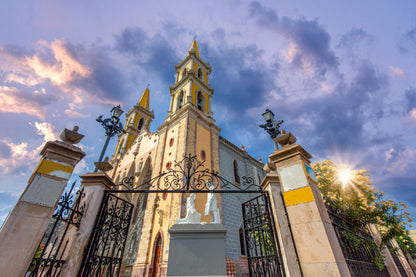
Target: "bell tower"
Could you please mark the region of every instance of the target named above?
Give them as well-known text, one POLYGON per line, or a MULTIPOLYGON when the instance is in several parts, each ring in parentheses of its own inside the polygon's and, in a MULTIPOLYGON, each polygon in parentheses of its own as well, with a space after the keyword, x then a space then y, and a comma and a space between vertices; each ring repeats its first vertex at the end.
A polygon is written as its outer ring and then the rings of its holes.
MULTIPOLYGON (((168 114, 164 121, 158 128, 159 141, 157 146, 153 178, 173 168, 176 162, 183 160, 185 154, 195 155, 199 161, 204 161, 204 166, 210 171, 219 172, 219 136, 220 128, 216 126, 211 107, 211 101, 214 90, 209 86, 210 65, 201 59, 197 41, 194 39, 183 61, 178 63, 175 67, 175 80, 174 85, 170 87, 170 93, 171 99, 168 114)), ((155 272, 161 272, 165 277, 168 260, 169 248, 169 238, 168 231, 178 218, 185 216, 185 210, 186 198, 190 195, 175 193, 154 193, 148 197, 138 255, 133 270, 133 276, 147 276, 155 272), (161 253, 160 257, 154 253, 161 253)), ((210 217, 205 215, 206 194, 201 193, 196 195, 195 204, 197 211, 202 215, 201 222, 210 222, 210 217)), ((221 203, 220 195, 216 194, 217 202, 221 203)))
POLYGON ((209 84, 209 76, 211 72, 211 66, 201 59, 197 42, 195 39, 192 43, 184 60, 175 66, 175 81, 174 85, 170 87, 171 100, 168 115, 175 113, 187 103, 191 103, 208 116, 212 118, 211 99, 214 91, 209 84))
POLYGON ((115 156, 120 153, 123 154, 127 152, 131 148, 133 140, 137 137, 143 132, 147 132, 154 117, 154 112, 149 110, 149 96, 150 92, 147 87, 142 94, 139 100, 134 107, 127 112, 126 117, 126 122, 124 125, 124 129, 127 133, 120 133, 118 143, 114 154, 115 156))

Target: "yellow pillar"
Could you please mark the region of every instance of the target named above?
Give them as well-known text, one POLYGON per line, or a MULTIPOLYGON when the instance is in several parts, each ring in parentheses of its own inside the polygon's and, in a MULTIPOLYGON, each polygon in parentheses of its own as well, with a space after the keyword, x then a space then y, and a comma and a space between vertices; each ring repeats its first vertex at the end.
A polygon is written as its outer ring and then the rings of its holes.
POLYGON ((282 132, 282 135, 275 140, 284 147, 275 151, 270 157, 273 167, 277 169, 279 177, 284 200, 287 210, 287 215, 290 222, 294 241, 297 251, 302 271, 304 276, 351 276, 336 235, 325 206, 316 182, 316 178, 310 166, 311 155, 299 145, 294 143, 297 139, 291 134, 282 132))
MULTIPOLYGON (((24 276, 37 249, 47 226, 49 220, 52 216, 59 200, 76 165, 85 155, 81 149, 73 145, 74 141, 64 137, 60 136, 67 141, 50 141, 46 143, 40 154, 42 157, 37 167, 29 180, 26 188, 17 203, 4 223, 0 231, 0 268, 1 276, 24 276)), ((73 135, 82 138, 83 136, 74 131, 70 131, 66 129, 64 131, 69 136, 73 135)))

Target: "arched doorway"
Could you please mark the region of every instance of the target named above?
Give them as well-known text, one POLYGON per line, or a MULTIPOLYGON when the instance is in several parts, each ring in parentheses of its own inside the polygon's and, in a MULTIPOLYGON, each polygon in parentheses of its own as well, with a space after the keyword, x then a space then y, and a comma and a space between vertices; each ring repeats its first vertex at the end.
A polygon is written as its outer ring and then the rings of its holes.
POLYGON ((153 265, 152 276, 152 277, 156 277, 159 276, 160 263, 160 259, 162 251, 162 244, 160 232, 157 236, 155 243, 155 248, 152 265, 153 265))

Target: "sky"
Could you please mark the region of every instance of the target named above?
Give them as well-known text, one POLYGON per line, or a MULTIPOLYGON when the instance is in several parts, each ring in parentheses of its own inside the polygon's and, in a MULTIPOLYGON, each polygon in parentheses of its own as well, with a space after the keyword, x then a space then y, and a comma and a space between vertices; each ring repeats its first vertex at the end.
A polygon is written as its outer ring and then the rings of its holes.
MULTIPOLYGON (((95 1, 18 1, 2 0, 0 4, 0 150, 0 223, 4 220, 22 192, 40 157, 39 153, 46 141, 55 140, 64 128, 72 129, 75 124, 85 137, 79 145, 87 154, 75 170, 75 176, 92 170, 105 139, 104 129, 94 120, 101 114, 108 117, 112 107, 119 104, 126 113, 137 101, 148 84, 150 91, 150 105, 156 116, 150 129, 154 132, 166 117, 170 99, 169 88, 174 82, 174 66, 185 57, 193 38, 197 36, 201 57, 213 67, 209 82, 214 89, 212 106, 216 123, 222 130, 220 134, 238 146, 243 145, 248 153, 265 161, 274 150, 273 142, 258 125, 264 123, 261 114, 269 107, 278 120, 284 119, 282 128, 293 133, 304 148, 314 157, 312 161, 332 160, 336 163, 349 165, 351 169, 367 169, 375 188, 386 193, 386 198, 407 203, 411 218, 416 219, 416 67, 416 2, 411 0, 391 1, 326 1, 322 0, 262 1, 95 1)), ((113 137, 106 155, 114 151, 115 141, 113 137)))

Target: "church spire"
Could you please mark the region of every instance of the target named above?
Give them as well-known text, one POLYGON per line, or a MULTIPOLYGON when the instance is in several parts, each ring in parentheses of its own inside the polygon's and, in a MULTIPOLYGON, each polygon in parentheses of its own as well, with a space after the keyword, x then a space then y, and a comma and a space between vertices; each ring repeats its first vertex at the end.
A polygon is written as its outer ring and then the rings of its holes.
POLYGON ((138 105, 148 110, 149 110, 149 94, 150 92, 148 86, 143 93, 138 103, 138 105))
POLYGON ((180 62, 175 66, 176 78, 174 85, 170 87, 171 100, 168 115, 172 115, 178 111, 184 106, 188 104, 193 105, 205 115, 212 118, 211 99, 214 91, 209 84, 209 76, 211 72, 211 65, 201 59, 198 44, 195 37, 183 61, 180 62))
POLYGON ((147 87, 142 94, 139 100, 133 108, 129 110, 126 114, 126 122, 124 128, 126 132, 120 135, 119 136, 118 144, 115 151, 115 156, 119 153, 125 153, 131 148, 133 140, 144 132, 148 132, 151 123, 154 118, 154 112, 150 110, 149 99, 150 91, 148 87, 147 87))
POLYGON ((196 39, 194 39, 188 51, 189 52, 190 52, 194 51, 199 58, 200 56, 200 54, 198 46, 196 39))

